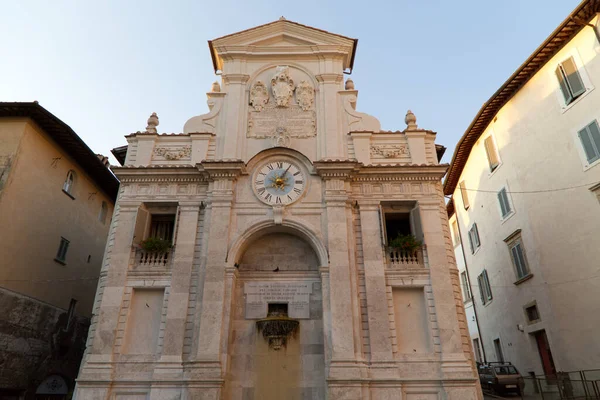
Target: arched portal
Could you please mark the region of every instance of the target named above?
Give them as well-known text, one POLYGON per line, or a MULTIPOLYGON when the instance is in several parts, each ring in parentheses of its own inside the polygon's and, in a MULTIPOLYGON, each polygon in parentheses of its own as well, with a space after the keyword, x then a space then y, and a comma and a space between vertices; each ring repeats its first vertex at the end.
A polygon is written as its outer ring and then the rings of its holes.
POLYGON ((252 226, 235 242, 230 250, 228 262, 237 267, 237 278, 232 295, 232 305, 228 352, 230 359, 225 387, 225 398, 281 399, 324 398, 326 389, 323 319, 323 294, 319 269, 327 260, 327 253, 321 242, 311 229, 297 222, 289 220, 280 225, 274 225, 272 221, 265 220, 252 226), (287 318, 297 324, 297 329, 276 346, 258 329, 267 320, 272 319, 275 315, 287 318))

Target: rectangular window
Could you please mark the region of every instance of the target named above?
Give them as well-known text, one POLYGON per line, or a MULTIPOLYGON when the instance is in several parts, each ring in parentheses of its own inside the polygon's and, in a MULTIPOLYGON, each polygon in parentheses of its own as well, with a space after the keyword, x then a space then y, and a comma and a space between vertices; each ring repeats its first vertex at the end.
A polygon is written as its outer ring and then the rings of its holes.
POLYGON ((596 120, 595 120, 583 129, 578 132, 578 135, 580 139, 588 164, 590 164, 600 159, 600 129, 596 120))
POLYGON ((485 305, 492 300, 492 293, 487 272, 485 269, 478 277, 478 284, 482 303, 485 305))
POLYGON ((57 253, 55 259, 56 260, 62 263, 66 263, 66 257, 70 241, 62 237, 61 238, 61 239, 57 253))
POLYGON ((463 295, 464 301, 468 301, 472 299, 472 296, 468 282, 467 276, 465 271, 461 272, 461 282, 463 289, 463 295))
POLYGON ((502 218, 506 218, 510 213, 511 215, 512 209, 509 200, 506 188, 502 188, 497 194, 498 200, 500 205, 500 209, 502 218))
POLYGON ((505 362, 500 341, 500 339, 499 338, 494 340, 494 346, 496 354, 496 358, 498 362, 505 362))
POLYGON ((585 87, 582 80, 573 57, 571 57, 560 64, 559 64, 555 71, 566 105, 569 104, 586 91, 585 87))
POLYGON ((463 181, 462 180, 459 184, 462 199, 463 203, 465 209, 468 209, 470 205, 469 203, 468 194, 465 186, 465 182, 463 181))
POLYGON ((477 224, 475 222, 468 233, 471 251, 471 253, 474 253, 476 249, 480 248, 480 238, 478 232, 477 224))
POLYGON ((520 230, 518 230, 505 239, 509 250, 512 263, 516 274, 517 280, 524 278, 530 275, 530 273, 521 235, 520 230))
POLYGON ((492 136, 488 136, 484 141, 484 145, 488 161, 489 167, 492 172, 498 167, 500 163, 496 146, 492 136))
POLYGON ((457 246, 461 243, 458 225, 457 221, 456 220, 452 222, 453 242, 453 243, 455 247, 457 246))
POLYGON ((475 358, 477 362, 481 362, 481 352, 480 347, 479 340, 480 339, 476 338, 474 339, 473 340, 473 344, 475 356, 475 358))
POLYGON ((398 202, 393 204, 389 203, 381 206, 380 210, 382 242, 385 247, 389 246, 392 241, 400 236, 405 236, 412 235, 414 238, 422 243, 424 242, 424 236, 421 222, 419 205, 414 202, 398 202))
POLYGON ((529 322, 536 322, 541 319, 540 318, 539 313, 537 307, 537 305, 533 304, 535 305, 530 306, 525 309, 529 322))

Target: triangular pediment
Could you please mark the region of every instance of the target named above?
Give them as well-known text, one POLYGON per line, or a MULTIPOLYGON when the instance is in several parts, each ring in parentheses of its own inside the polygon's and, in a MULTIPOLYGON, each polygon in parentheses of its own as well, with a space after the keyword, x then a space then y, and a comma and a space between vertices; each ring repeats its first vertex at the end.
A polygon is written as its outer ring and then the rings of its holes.
POLYGON ((215 69, 220 69, 222 65, 222 56, 234 52, 238 54, 245 51, 249 54, 258 55, 262 53, 277 52, 285 52, 289 54, 306 54, 315 49, 335 49, 339 52, 346 53, 346 68, 351 68, 352 62, 357 40, 316 28, 305 25, 282 18, 276 21, 231 34, 209 41, 215 69))

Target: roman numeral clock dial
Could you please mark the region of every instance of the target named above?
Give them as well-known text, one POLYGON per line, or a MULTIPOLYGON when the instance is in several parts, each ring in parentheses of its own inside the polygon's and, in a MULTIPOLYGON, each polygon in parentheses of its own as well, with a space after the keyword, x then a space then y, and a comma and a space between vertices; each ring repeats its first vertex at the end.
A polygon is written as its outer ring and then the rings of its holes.
POLYGON ((253 178, 253 189, 258 198, 263 202, 270 205, 287 205, 297 200, 303 192, 306 184, 304 175, 301 169, 296 165, 287 161, 273 161, 265 164, 258 168, 253 178))

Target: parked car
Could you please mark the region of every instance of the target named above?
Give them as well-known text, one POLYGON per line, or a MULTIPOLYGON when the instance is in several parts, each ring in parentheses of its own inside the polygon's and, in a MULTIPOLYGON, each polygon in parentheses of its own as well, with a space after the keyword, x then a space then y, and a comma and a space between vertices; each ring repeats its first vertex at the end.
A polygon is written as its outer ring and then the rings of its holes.
POLYGON ((487 362, 478 365, 479 376, 482 389, 490 390, 501 394, 512 392, 519 394, 519 395, 523 393, 524 385, 524 380, 514 365, 509 362, 487 362))

